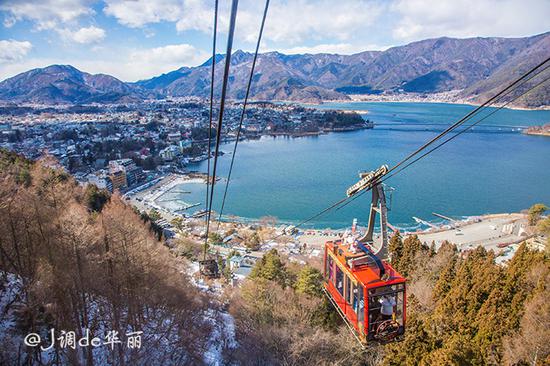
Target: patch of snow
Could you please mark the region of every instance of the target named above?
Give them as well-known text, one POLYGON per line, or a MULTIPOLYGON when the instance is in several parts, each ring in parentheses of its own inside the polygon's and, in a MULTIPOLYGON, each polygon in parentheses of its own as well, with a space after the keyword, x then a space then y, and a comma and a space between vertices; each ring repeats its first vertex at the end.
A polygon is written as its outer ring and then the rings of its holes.
POLYGON ((200 268, 199 263, 197 262, 190 261, 189 263, 188 261, 187 274, 191 276, 199 272, 200 268))
POLYGON ((238 345, 235 334, 235 325, 233 317, 228 312, 220 310, 209 309, 207 313, 208 321, 212 324, 213 328, 208 344, 208 348, 204 355, 204 363, 210 366, 220 366, 225 364, 223 356, 223 350, 227 348, 231 349, 235 349, 238 345))

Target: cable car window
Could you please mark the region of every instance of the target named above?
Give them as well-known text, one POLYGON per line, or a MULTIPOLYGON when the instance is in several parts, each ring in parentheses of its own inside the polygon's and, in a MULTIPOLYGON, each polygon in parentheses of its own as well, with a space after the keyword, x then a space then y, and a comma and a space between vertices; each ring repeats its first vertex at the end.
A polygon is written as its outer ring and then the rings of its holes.
POLYGON ((400 324, 398 325, 403 326, 403 314, 404 306, 403 308, 404 296, 404 291, 403 293, 402 291, 397 293, 396 306, 396 318, 395 320, 400 324))
POLYGON ((347 303, 351 305, 351 290, 353 286, 352 285, 350 278, 346 275, 345 277, 346 287, 346 294, 345 298, 347 303))
POLYGON ((343 296, 344 292, 343 293, 344 287, 344 277, 343 272, 340 268, 339 266, 335 266, 336 274, 335 281, 336 281, 335 285, 339 293, 343 296))
POLYGON ((359 285, 355 287, 354 296, 354 309, 357 307, 356 313, 358 317, 358 322, 362 325, 364 318, 364 305, 363 290, 363 286, 359 284, 359 285))
POLYGON ((327 256, 327 260, 326 265, 327 265, 326 272, 328 280, 334 284, 334 280, 333 259, 331 256, 327 256))
POLYGON ((353 286, 352 293, 353 297, 352 304, 353 309, 357 314, 359 302, 359 290, 361 287, 362 286, 354 285, 353 286))
POLYGON ((393 293, 397 291, 403 291, 404 289, 404 284, 400 283, 401 284, 397 284, 389 286, 385 286, 374 288, 369 290, 369 296, 381 296, 381 295, 393 293))

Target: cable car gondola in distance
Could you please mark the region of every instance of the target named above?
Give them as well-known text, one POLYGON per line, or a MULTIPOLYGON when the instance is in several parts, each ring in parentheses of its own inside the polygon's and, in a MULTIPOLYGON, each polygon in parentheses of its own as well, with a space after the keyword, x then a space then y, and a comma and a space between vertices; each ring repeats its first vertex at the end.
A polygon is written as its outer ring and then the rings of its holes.
POLYGON ((383 166, 377 170, 367 174, 360 175, 362 179, 348 190, 347 195, 350 197, 365 189, 372 189, 372 199, 367 230, 362 236, 357 233, 354 224, 350 233, 346 233, 341 240, 325 242, 324 261, 324 292, 358 340, 363 344, 373 341, 383 343, 399 340, 405 332, 406 310, 406 280, 385 261, 387 253, 387 212, 384 189, 379 182, 381 177, 388 172, 387 166, 383 166), (377 213, 380 217, 381 230, 379 244, 374 241, 374 229, 377 213))

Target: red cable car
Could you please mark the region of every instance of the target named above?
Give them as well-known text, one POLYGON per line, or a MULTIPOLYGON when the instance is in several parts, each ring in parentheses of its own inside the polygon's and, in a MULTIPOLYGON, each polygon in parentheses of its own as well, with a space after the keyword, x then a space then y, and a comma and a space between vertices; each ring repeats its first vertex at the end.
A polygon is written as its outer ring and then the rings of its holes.
POLYGON ((389 342, 404 334, 405 326, 406 297, 405 279, 388 264, 382 261, 378 263, 368 255, 353 252, 341 241, 329 242, 325 246, 325 280, 324 289, 333 304, 357 337, 363 343, 373 340, 381 342, 389 342))
POLYGON ((351 233, 345 234, 342 240, 330 241, 325 244, 324 263, 324 290, 330 300, 360 342, 377 341, 383 343, 397 340, 405 333, 406 307, 406 279, 398 273, 385 261, 387 250, 387 210, 384 190, 378 179, 387 172, 387 167, 383 166, 377 171, 362 175, 361 181, 348 190, 348 197, 364 189, 372 189, 372 200, 367 231, 362 235, 357 234, 355 221, 351 233), (380 214, 381 242, 377 247, 374 241, 374 226, 377 213, 380 214))

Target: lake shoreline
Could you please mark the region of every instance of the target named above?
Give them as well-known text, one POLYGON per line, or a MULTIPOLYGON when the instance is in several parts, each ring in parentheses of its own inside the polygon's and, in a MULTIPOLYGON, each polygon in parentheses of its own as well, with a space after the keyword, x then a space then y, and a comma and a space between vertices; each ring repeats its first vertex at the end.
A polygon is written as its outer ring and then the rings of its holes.
MULTIPOLYGON (((173 217, 178 215, 178 213, 165 206, 159 204, 158 200, 175 188, 189 184, 206 184, 206 178, 200 173, 190 172, 185 174, 177 173, 171 173, 165 176, 157 183, 137 193, 128 195, 131 202, 135 204, 135 197, 145 198, 149 202, 145 206, 159 210, 161 214, 166 213, 173 217)), ((400 232, 409 235, 429 233, 436 233, 448 230, 447 223, 439 221, 427 221, 434 226, 427 226, 422 230, 420 225, 402 224, 393 224, 400 232)), ((496 213, 489 213, 459 216, 460 218, 453 220, 460 225, 480 220, 496 218, 503 216, 518 215, 521 213, 513 212, 507 213, 500 212, 496 213)), ((262 222, 265 217, 245 217, 229 214, 223 216, 221 221, 225 223, 238 224, 258 225, 263 226, 262 222)), ((348 228, 348 226, 340 227, 337 224, 336 227, 303 227, 299 229, 304 232, 310 231, 315 232, 342 232, 348 228)), ((282 220, 277 219, 277 225, 270 225, 273 229, 283 226, 290 226, 298 224, 302 220, 298 219, 282 220)), ((349 227, 351 227, 352 220, 350 217, 349 227)))
MULTIPOLYGON (((480 246, 495 253, 495 262, 503 265, 512 258, 523 241, 537 250, 536 235, 528 225, 528 216, 523 209, 523 212, 499 213, 492 213, 459 217, 437 222, 433 221, 421 227, 407 229, 398 226, 391 226, 392 230, 398 230, 404 238, 415 236, 426 245, 438 250, 446 241, 455 245, 459 252, 466 253, 480 246)), ((218 222, 216 213, 214 212, 211 227, 216 227, 216 233, 223 238, 224 245, 214 247, 219 251, 227 251, 238 244, 230 244, 235 232, 250 230, 264 233, 264 241, 258 250, 247 252, 259 259, 269 248, 276 248, 296 254, 304 254, 296 248, 308 249, 308 258, 322 255, 326 241, 341 239, 352 225, 352 220, 343 228, 296 227, 297 223, 280 221, 273 217, 267 217, 251 219, 235 216, 228 216, 218 222)), ((156 202, 162 195, 155 195, 155 191, 162 191, 166 194, 172 189, 189 184, 201 183, 205 185, 205 181, 191 174, 170 174, 164 177, 155 188, 151 186, 151 191, 141 193, 153 199, 149 203, 131 200, 129 204, 133 204, 139 209, 143 209, 140 204, 157 209, 161 218, 160 223, 166 232, 172 233, 168 237, 182 237, 175 224, 177 218, 187 227, 185 236, 202 240, 206 223, 203 216, 187 216, 167 208, 157 206, 156 202)), ((375 227, 374 241, 380 241, 380 228, 375 227)), ((366 231, 365 225, 358 225, 357 230, 366 231)), ((390 231, 389 236, 393 235, 396 231, 390 231)))
MULTIPOLYGON (((356 181, 358 170, 371 170, 383 164, 393 164, 421 145, 450 120, 457 120, 472 109, 466 106, 425 104, 382 104, 343 105, 343 108, 370 109, 369 118, 387 127, 343 133, 328 133, 318 136, 302 138, 274 137, 265 136, 240 143, 224 217, 233 221, 232 213, 247 223, 268 215, 278 217, 281 224, 295 224, 299 220, 322 210, 330 203, 340 199, 347 188, 356 181), (392 127, 392 122, 405 125, 402 129, 392 127), (409 130, 417 124, 423 128, 409 130)), ((530 138, 519 133, 498 132, 509 126, 515 130, 524 126, 545 124, 550 118, 550 111, 539 112, 502 110, 485 124, 493 128, 490 135, 485 130, 465 135, 418 163, 417 168, 392 178, 392 186, 397 188, 389 222, 408 231, 425 228, 416 225, 412 217, 431 220, 433 211, 459 218, 473 213, 516 212, 538 201, 549 201, 549 192, 541 184, 550 174, 537 168, 544 165, 550 146, 546 138, 530 138), (470 189, 471 181, 463 173, 476 177, 476 190, 470 189)), ((370 201, 363 201, 359 204, 351 205, 320 218, 305 228, 342 228, 348 226, 354 217, 364 221, 370 201)), ((186 194, 166 196, 166 200, 180 198, 187 203, 194 205, 205 200, 205 184, 183 186, 174 190, 186 194)), ((218 174, 223 181, 231 163, 232 153, 220 156, 218 174)), ((189 170, 206 172, 207 162, 201 161, 189 166, 189 170)), ((216 185, 215 210, 221 203, 223 185, 216 185)), ((180 209, 185 204, 176 202, 166 202, 171 208, 180 209)), ((179 212, 191 214, 204 208, 198 207, 179 212)), ((232 145, 223 145, 222 150, 231 149, 232 145)))
MULTIPOLYGON (((482 103, 476 103, 463 100, 457 100, 433 99, 428 100, 421 98, 413 98, 395 99, 391 98, 385 99, 352 99, 350 100, 324 100, 319 103, 307 102, 297 102, 305 106, 314 108, 317 106, 325 104, 342 103, 350 104, 357 103, 412 103, 441 104, 462 105, 466 105, 475 107, 479 107, 482 103)), ((513 106, 507 105, 504 109, 523 111, 546 111, 550 110, 550 106, 530 107, 513 106)), ((361 114, 368 114, 369 110, 357 110, 341 109, 342 111, 353 112, 361 114)), ((502 106, 503 103, 490 105, 492 107, 497 108, 502 106)), ((287 103, 298 103, 295 101, 280 101, 287 103)), ((335 110, 341 110, 336 108, 335 108, 335 110)))

